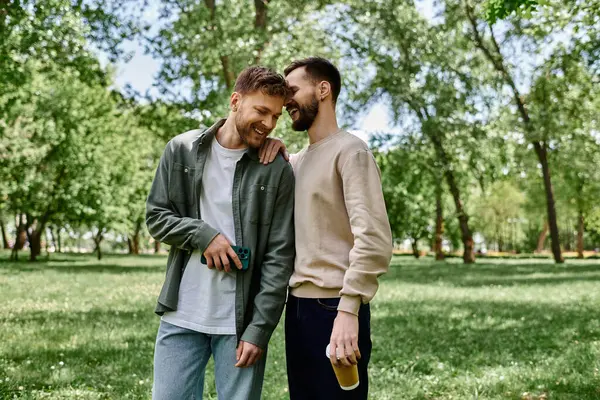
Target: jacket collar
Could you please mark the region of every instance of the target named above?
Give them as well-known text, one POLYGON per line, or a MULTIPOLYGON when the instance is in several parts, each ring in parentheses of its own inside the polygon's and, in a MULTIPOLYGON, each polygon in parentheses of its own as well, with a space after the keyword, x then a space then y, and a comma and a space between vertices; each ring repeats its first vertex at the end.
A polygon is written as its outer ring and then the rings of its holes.
MULTIPOLYGON (((207 147, 211 143, 219 129, 222 127, 227 119, 226 118, 222 118, 202 133, 199 138, 199 148, 207 147)), ((253 147, 248 147, 245 154, 253 160, 257 161, 259 160, 258 153, 258 149, 252 148, 253 147)))

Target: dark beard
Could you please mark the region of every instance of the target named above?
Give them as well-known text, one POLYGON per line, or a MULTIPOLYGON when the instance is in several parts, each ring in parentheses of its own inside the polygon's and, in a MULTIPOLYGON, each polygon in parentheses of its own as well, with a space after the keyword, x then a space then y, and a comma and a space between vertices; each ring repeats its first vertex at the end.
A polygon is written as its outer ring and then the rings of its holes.
POLYGON ((292 122, 292 129, 296 131, 307 131, 312 125, 318 114, 319 108, 319 101, 314 96, 310 104, 305 106, 297 105, 299 115, 297 120, 292 122))

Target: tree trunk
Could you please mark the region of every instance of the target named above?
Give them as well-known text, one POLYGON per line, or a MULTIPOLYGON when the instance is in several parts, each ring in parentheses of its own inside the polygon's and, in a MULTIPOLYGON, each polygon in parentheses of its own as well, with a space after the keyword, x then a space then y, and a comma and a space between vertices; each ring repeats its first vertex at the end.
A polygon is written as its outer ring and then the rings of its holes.
POLYGON ((58 252, 61 253, 62 253, 62 249, 61 234, 61 229, 59 226, 57 229, 56 237, 57 235, 58 252))
POLYGON ((132 241, 130 237, 127 237, 128 251, 129 254, 133 254, 133 245, 132 241))
POLYGON ((11 253, 10 260, 18 261, 18 252, 24 248, 24 245, 27 239, 27 235, 25 222, 23 214, 19 214, 16 219, 17 231, 15 243, 11 253))
POLYGON ((582 259, 584 258, 584 229, 585 225, 584 224, 585 222, 583 213, 580 209, 579 213, 578 222, 577 249, 578 254, 577 258, 582 259))
POLYGON ((138 255, 140 252, 140 248, 139 244, 141 227, 142 227, 142 222, 138 221, 136 224, 135 230, 131 241, 131 250, 130 254, 133 254, 138 255))
POLYGON ((25 223, 24 216, 21 214, 19 217, 17 225, 17 236, 16 241, 14 247, 17 251, 19 251, 23 249, 26 241, 27 239, 26 224, 25 223))
POLYGON ((535 253, 540 253, 542 252, 544 248, 544 244, 546 240, 549 228, 547 221, 545 219, 544 224, 542 230, 538 238, 537 247, 535 253))
MULTIPOLYGON (((532 125, 525 102, 524 97, 520 93, 510 72, 506 67, 504 61, 504 57, 494 34, 492 26, 488 25, 490 32, 490 40, 493 46, 491 49, 484 41, 478 27, 478 23, 472 5, 467 1, 464 2, 466 14, 471 24, 475 45, 481 50, 493 66, 502 76, 506 84, 510 86, 516 104, 527 132, 532 133, 535 127, 532 125)), ((547 151, 545 143, 538 140, 533 140, 532 143, 535 151, 542 166, 543 178, 546 195, 548 220, 551 239, 551 246, 554 258, 556 263, 564 263, 560 247, 559 231, 557 223, 556 211, 550 173, 547 156, 547 151)))
POLYGON ((41 239, 43 231, 43 227, 37 227, 33 230, 29 236, 30 244, 30 261, 34 262, 37 261, 37 257, 41 254, 41 239))
POLYGON ((436 223, 434 245, 435 257, 436 261, 444 260, 445 257, 442 249, 444 228, 443 223, 443 216, 442 193, 442 189, 441 182, 438 182, 436 189, 436 223))
POLYGON ((268 9, 267 7, 269 0, 254 0, 255 8, 255 22, 254 26, 256 32, 260 33, 261 37, 259 37, 259 44, 254 61, 254 64, 259 64, 262 57, 262 54, 267 43, 267 29, 266 31, 268 9))
POLYGON ((139 255, 139 234, 137 233, 133 236, 132 245, 132 254, 137 255, 139 255))
MULTIPOLYGON (((475 262, 474 249, 474 243, 468 222, 469 218, 464 209, 461 198, 460 190, 456 182, 451 166, 450 160, 443 146, 441 138, 436 129, 429 129, 424 126, 424 130, 434 145, 434 149, 438 158, 442 164, 444 169, 444 174, 455 204, 464 249, 463 256, 463 260, 465 264, 470 264, 475 262)), ((429 116, 421 114, 420 118, 422 122, 426 126, 430 123, 429 116)))
POLYGON ((413 256, 417 259, 421 258, 420 257, 420 254, 418 248, 418 239, 412 239, 411 237, 411 243, 413 254, 413 256))
MULTIPOLYGON (((234 72, 231 68, 228 56, 226 55, 220 55, 219 58, 220 58, 224 81, 226 86, 229 91, 234 87, 236 77, 234 72)), ((212 26, 209 28, 217 33, 217 36, 221 36, 220 27, 216 18, 216 0, 205 0, 205 5, 209 10, 211 14, 211 18, 212 26)))
POLYGON ((103 229, 99 229, 98 233, 93 237, 93 239, 95 246, 94 252, 98 253, 97 254, 97 259, 100 260, 102 259, 101 244, 103 240, 103 229))
POLYGON ((563 263, 564 259, 561 253, 558 224, 557 223, 557 217, 555 204, 553 190, 547 156, 547 151, 545 145, 537 141, 533 143, 536 153, 537 154, 542 167, 543 176, 546 195, 548 220, 551 240, 551 246, 554 259, 556 263, 563 263))
POLYGON ((155 239, 154 246, 154 253, 157 254, 160 252, 160 241, 156 240, 155 239))
POLYGON ((51 239, 52 244, 54 248, 55 253, 56 252, 58 252, 58 247, 55 234, 54 232, 54 228, 52 227, 49 228, 51 239))
POLYGON ((8 242, 7 234, 6 232, 4 220, 0 219, 0 227, 2 236, 2 240, 3 248, 5 249, 9 249, 10 247, 9 243, 8 242))

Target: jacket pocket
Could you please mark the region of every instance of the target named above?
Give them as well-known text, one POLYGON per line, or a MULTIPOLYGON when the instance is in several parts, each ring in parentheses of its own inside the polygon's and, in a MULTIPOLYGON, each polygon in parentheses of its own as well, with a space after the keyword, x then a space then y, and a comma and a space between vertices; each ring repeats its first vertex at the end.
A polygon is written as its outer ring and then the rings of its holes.
POLYGON ((193 193, 195 169, 178 163, 174 163, 169 178, 168 188, 169 200, 174 203, 185 204, 194 204, 193 193))
POLYGON ((245 193, 240 194, 241 204, 243 211, 243 215, 246 215, 251 223, 265 225, 271 224, 275 202, 277 194, 277 187, 260 184, 255 184, 250 186, 249 190, 245 193))

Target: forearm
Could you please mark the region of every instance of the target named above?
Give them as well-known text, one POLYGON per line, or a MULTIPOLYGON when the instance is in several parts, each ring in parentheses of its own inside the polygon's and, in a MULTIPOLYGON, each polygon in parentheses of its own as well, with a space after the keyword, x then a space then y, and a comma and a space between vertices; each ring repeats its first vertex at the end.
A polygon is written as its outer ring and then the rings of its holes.
POLYGON ((146 221, 149 233, 152 237, 161 242, 183 249, 191 251, 199 249, 202 253, 213 239, 219 232, 208 224, 201 220, 187 217, 180 217, 171 210, 148 204, 147 208, 146 221))
POLYGON ((247 328, 242 336, 242 340, 255 344, 264 349, 267 345, 270 338, 279 321, 284 307, 289 280, 292 274, 295 256, 294 227, 293 221, 294 193, 293 177, 290 169, 286 183, 281 185, 279 190, 267 246, 267 252, 264 257, 260 272, 261 276, 259 291, 254 298, 252 318, 247 328))
POLYGON ((384 202, 379 171, 370 152, 356 153, 344 172, 344 196, 354 240, 354 244, 349 255, 349 267, 345 274, 342 290, 340 291, 341 299, 338 309, 357 315, 360 304, 370 302, 378 289, 378 277, 387 272, 392 254, 392 240, 391 231, 384 202))
POLYGON ((169 197, 168 191, 170 174, 172 146, 171 141, 167 146, 161 157, 146 203, 146 222, 150 235, 157 240, 176 247, 191 251, 199 248, 202 252, 219 232, 201 220, 182 216, 174 209, 169 197))

